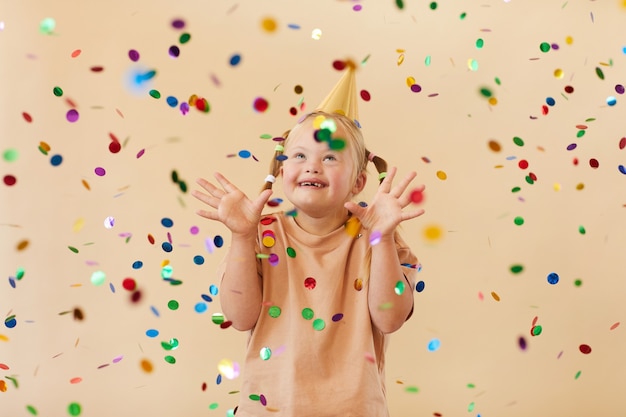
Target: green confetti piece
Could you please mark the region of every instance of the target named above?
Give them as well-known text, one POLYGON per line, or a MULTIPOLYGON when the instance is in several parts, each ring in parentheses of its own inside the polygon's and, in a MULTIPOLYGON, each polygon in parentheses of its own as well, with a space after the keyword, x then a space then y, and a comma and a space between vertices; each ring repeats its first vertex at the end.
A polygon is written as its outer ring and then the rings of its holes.
POLYGON ((58 97, 64 96, 63 95, 63 91, 61 87, 55 86, 53 89, 53 94, 58 97))
POLYGON ((314 313, 312 309, 308 308, 304 308, 302 311, 302 317, 307 320, 310 320, 314 317, 314 313))
POLYGON ((154 98, 157 99, 159 99, 161 97, 161 93, 157 90, 153 89, 149 91, 149 95, 154 98))
POLYGON ((524 219, 522 217, 518 216, 514 218, 514 223, 519 226, 520 226, 524 224, 524 219))
POLYGON ((287 247, 286 251, 289 257, 294 258, 296 257, 296 250, 291 247, 287 247))
POLYGON ((518 187, 513 187, 511 191, 512 193, 516 193, 520 191, 521 191, 521 187, 516 186, 518 187))
POLYGON ((220 324, 224 323, 225 319, 223 314, 221 313, 214 313, 212 316, 212 320, 214 324, 220 325, 220 324))
POLYGON ((13 162, 17 160, 19 155, 18 151, 15 149, 11 148, 4 151, 3 155, 3 159, 8 162, 13 162))
POLYGON ((463 20, 467 17, 467 13, 466 12, 462 12, 459 17, 461 19, 459 20, 463 20))
POLYGON ((403 0, 396 0, 396 5, 399 9, 403 9, 404 8, 404 4, 403 0))
POLYGON ((522 138, 516 136, 512 138, 515 145, 522 147, 524 146, 524 142, 522 138))
POLYGON ((250 394, 249 397, 250 400, 255 401, 260 401, 260 395, 256 394, 250 394))
POLYGON ((401 295, 404 293, 405 289, 406 286, 405 281, 398 281, 395 286, 394 291, 397 295, 401 295))
POLYGON ((540 44, 540 50, 545 53, 549 52, 551 48, 551 45, 549 43, 545 42, 544 42, 540 44))
POLYGON ((32 415, 36 416, 38 415, 38 411, 37 410, 34 406, 30 405, 27 405, 26 408, 28 412, 32 415))
POLYGON ((68 249, 74 253, 79 253, 79 250, 76 248, 72 246, 68 246, 68 249))
POLYGON ((171 356, 172 355, 168 355, 164 357, 164 359, 167 363, 174 364, 176 363, 176 361, 175 357, 171 356))
POLYGON ((532 334, 533 336, 537 336, 541 334, 542 332, 542 327, 541 325, 537 325, 532 328, 532 334))
POLYGON ((577 138, 580 138, 584 136, 586 132, 586 130, 579 130, 576 135, 577 138))
POLYGON ((495 80, 495 83, 499 86, 501 85, 501 81, 499 77, 495 77, 494 82, 495 80))
POLYGON ((68 412, 70 416, 80 416, 80 415, 82 411, 82 407, 77 403, 70 403, 68 407, 68 412))
POLYGON ((493 94, 491 90, 485 87, 481 88, 480 88, 479 92, 483 97, 488 98, 492 97, 493 94))
POLYGON ((578 371, 575 376, 574 379, 577 380, 580 376, 582 372, 583 371, 578 371))
POLYGON ((581 279, 577 279, 574 281, 574 285, 577 287, 580 287, 582 285, 582 281, 581 279))
POLYGON ((176 300, 170 300, 168 303, 168 308, 173 311, 178 309, 179 307, 179 302, 176 300))
POLYGON ((320 331, 324 329, 326 325, 325 324, 324 320, 319 318, 313 321, 313 328, 318 331, 320 331))
POLYGON ((24 277, 25 273, 25 269, 21 267, 19 267, 16 272, 16 278, 17 280, 21 280, 24 277))
POLYGON ((477 49, 479 49, 483 48, 484 44, 484 40, 482 38, 478 38, 476 41, 475 45, 477 49))
POLYGON ((279 317, 281 314, 281 308, 277 306, 271 306, 268 311, 268 315, 269 313, 270 317, 275 318, 279 317))
POLYGON ((510 268, 511 272, 515 274, 521 273, 522 272, 524 268, 523 265, 517 264, 510 266, 510 268))
POLYGON ((471 402, 468 406, 468 412, 473 412, 475 407, 475 403, 473 402, 471 402))
POLYGON ((587 234, 586 233, 586 230, 584 226, 580 225, 578 229, 580 234, 583 235, 587 234))
POLYGON ((219 406, 219 404, 217 403, 212 403, 209 405, 209 409, 212 410, 214 410, 218 408, 219 406))
POLYGON ((405 392, 412 393, 417 393, 419 392, 419 388, 415 386, 408 386, 405 388, 405 392))
POLYGON ((179 38, 179 42, 182 44, 188 43, 191 38, 191 35, 188 33, 183 33, 179 38))
POLYGON ((597 76, 602 80, 606 79, 605 78, 604 74, 601 68, 600 67, 596 67, 595 70, 597 76))

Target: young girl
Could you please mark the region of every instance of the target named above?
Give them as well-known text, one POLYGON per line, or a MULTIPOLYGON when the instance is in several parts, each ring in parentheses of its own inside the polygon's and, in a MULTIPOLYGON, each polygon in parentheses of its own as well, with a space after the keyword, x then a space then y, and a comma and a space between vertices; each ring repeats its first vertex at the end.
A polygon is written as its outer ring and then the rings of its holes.
POLYGON ((386 162, 366 150, 362 135, 354 121, 342 115, 317 112, 308 115, 285 135, 284 142, 277 146, 271 174, 258 198, 250 199, 220 174, 214 175, 221 188, 201 178, 197 181, 206 193, 195 191, 193 195, 214 209, 197 211, 200 216, 223 223, 232 232, 231 247, 221 267, 221 304, 224 314, 236 329, 250 332, 242 375, 241 399, 235 411, 236 417, 269 416, 302 417, 356 416, 388 417, 385 394, 384 355, 388 334, 398 330, 412 313, 417 259, 395 231, 399 224, 422 214, 423 210, 403 211, 411 202, 406 190, 416 173, 411 173, 396 186, 392 185, 396 170, 385 171, 386 162), (294 207, 293 211, 261 214, 271 194, 271 186, 277 176, 281 176, 284 194, 294 207), (363 190, 367 180, 366 167, 371 160, 379 168, 381 182, 370 205, 353 203, 353 198, 363 190))

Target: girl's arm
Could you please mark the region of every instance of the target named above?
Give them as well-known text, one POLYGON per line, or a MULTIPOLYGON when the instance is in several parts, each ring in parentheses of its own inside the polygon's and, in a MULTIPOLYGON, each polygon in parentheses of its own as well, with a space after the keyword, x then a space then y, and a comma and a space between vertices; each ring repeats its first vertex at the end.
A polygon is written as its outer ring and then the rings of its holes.
POLYGON ((222 189, 203 179, 196 181, 205 190, 207 194, 193 190, 192 195, 215 210, 198 210, 197 214, 208 219, 220 222, 226 226, 231 232, 232 236, 231 246, 223 268, 223 272, 221 284, 221 304, 227 318, 232 322, 232 326, 239 330, 248 330, 255 326, 261 308, 262 294, 261 278, 256 267, 256 255, 255 251, 258 226, 262 211, 271 194, 271 190, 263 190, 256 199, 251 200, 241 191, 220 174, 216 172, 215 176, 222 189))
MULTIPOLYGON (((367 230, 380 233, 381 237, 380 241, 372 246, 368 296, 370 314, 374 325, 384 333, 392 332, 401 327, 411 311, 413 299, 412 284, 405 278, 399 258, 395 241, 395 230, 401 222, 420 216, 424 213, 423 209, 410 212, 403 211, 411 202, 410 196, 405 192, 409 184, 416 176, 415 172, 411 173, 396 186, 392 188, 392 182, 397 169, 392 168, 380 185, 372 203, 366 207, 362 207, 352 202, 345 203, 345 207, 355 215, 360 221, 362 226, 367 230)), ((418 189, 423 191, 423 186, 418 189)))
POLYGON ((398 252, 393 234, 381 237, 381 241, 372 247, 371 267, 369 280, 368 299, 370 314, 373 323, 382 333, 390 333, 399 329, 407 319, 413 307, 413 295, 412 284, 405 275, 398 256, 398 252))
POLYGON ((249 237, 233 234, 231 244, 221 280, 220 297, 221 306, 225 315, 235 329, 245 331, 253 328, 260 313, 262 301, 262 282, 257 270, 255 247, 256 237, 249 237))

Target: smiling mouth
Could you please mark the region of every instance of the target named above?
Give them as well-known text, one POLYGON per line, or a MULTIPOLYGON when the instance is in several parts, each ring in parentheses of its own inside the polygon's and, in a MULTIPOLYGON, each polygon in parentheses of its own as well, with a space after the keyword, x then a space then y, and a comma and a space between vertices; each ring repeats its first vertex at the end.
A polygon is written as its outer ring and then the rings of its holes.
POLYGON ((323 188, 325 187, 325 185, 321 183, 315 182, 302 182, 298 184, 300 185, 298 186, 304 187, 323 188))

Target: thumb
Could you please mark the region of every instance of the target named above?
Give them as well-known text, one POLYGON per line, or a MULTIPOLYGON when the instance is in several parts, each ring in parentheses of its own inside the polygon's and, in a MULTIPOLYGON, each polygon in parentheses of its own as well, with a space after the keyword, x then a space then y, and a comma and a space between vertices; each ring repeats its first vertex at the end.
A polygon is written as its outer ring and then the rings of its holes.
POLYGON ((268 201, 273 191, 270 189, 266 189, 261 192, 257 197, 254 202, 255 206, 256 206, 262 209, 268 201))
POLYGON ((358 218, 361 218, 365 211, 365 208, 353 202, 345 202, 344 207, 348 210, 355 216, 358 218))

